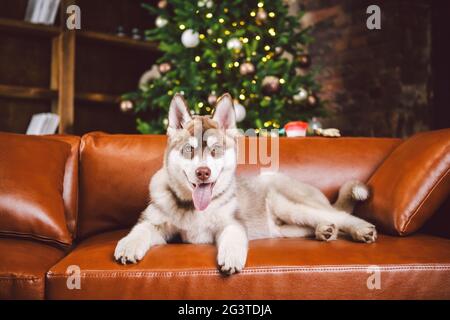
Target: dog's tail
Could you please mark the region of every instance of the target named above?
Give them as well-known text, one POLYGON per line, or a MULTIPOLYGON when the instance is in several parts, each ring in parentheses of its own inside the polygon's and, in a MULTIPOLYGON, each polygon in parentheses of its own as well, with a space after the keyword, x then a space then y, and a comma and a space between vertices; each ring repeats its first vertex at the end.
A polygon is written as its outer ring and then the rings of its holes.
POLYGON ((351 214, 352 213, 357 202, 364 201, 368 198, 370 193, 369 189, 367 185, 359 181, 354 180, 346 182, 342 185, 339 191, 338 197, 336 201, 333 205, 335 209, 344 211, 351 214))

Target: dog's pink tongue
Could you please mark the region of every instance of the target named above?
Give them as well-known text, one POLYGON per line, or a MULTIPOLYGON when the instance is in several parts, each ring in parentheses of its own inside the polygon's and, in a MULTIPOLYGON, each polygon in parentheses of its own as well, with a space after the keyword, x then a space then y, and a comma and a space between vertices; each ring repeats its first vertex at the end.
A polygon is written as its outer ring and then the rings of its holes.
POLYGON ((202 211, 207 208, 207 207, 211 201, 212 195, 212 188, 210 183, 201 184, 197 185, 193 191, 192 197, 193 199, 194 205, 197 210, 202 211))

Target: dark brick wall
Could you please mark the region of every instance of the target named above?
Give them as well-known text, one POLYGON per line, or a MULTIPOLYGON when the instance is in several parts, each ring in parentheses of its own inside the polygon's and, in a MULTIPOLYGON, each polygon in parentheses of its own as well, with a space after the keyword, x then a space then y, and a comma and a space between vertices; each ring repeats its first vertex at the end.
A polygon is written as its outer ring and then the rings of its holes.
POLYGON ((304 0, 297 3, 305 8, 307 13, 302 21, 307 25, 312 25, 315 41, 309 48, 315 66, 319 66, 321 70, 318 79, 323 85, 322 98, 330 101, 328 105, 331 111, 330 117, 324 120, 324 125, 341 129, 345 135, 382 136, 405 137, 419 131, 430 129, 432 92, 431 85, 431 1, 419 0, 396 0, 376 1, 354 0, 304 0), (368 30, 366 26, 366 9, 371 3, 381 7, 381 30, 368 30))

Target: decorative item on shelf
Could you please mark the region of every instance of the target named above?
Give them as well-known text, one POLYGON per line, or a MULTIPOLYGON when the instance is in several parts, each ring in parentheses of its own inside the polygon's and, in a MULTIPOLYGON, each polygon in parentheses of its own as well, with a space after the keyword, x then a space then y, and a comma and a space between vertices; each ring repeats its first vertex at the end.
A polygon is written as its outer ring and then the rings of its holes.
POLYGON ((309 107, 313 108, 317 107, 319 103, 319 98, 314 94, 312 94, 307 97, 307 103, 309 107))
POLYGON ((123 26, 118 26, 117 29, 116 35, 119 37, 125 37, 126 34, 125 34, 123 26))
POLYGON ((256 20, 255 20, 258 25, 260 25, 266 22, 267 18, 267 13, 263 8, 259 8, 256 14, 256 20))
POLYGON ((341 137, 341 134, 339 129, 333 128, 327 128, 325 129, 319 128, 314 130, 314 133, 319 136, 328 137, 341 137))
POLYGON ((183 45, 187 48, 192 48, 196 47, 199 43, 199 33, 191 29, 186 29, 182 34, 181 41, 183 45))
POLYGON ((240 65, 240 69, 239 70, 241 75, 250 75, 254 74, 255 70, 255 66, 250 62, 245 62, 240 65))
POLYGON ((298 92, 293 96, 293 100, 296 102, 301 102, 305 100, 308 96, 308 94, 307 90, 301 87, 298 92))
POLYGON ((239 51, 242 49, 242 45, 241 41, 237 38, 230 38, 227 42, 227 47, 229 50, 233 50, 238 52, 239 51))
POLYGON ((167 2, 166 0, 160 0, 157 5, 159 9, 164 9, 166 8, 168 3, 167 2))
POLYGON ((26 132, 27 135, 42 135, 55 134, 59 124, 60 120, 60 116, 56 114, 50 113, 40 113, 38 114, 34 114, 32 117, 26 132))
POLYGON ((301 121, 291 121, 293 122, 289 122, 284 126, 284 130, 288 138, 289 137, 305 137, 308 126, 308 123, 301 121))
POLYGON ((241 104, 240 104, 238 100, 234 100, 234 107, 236 119, 236 122, 240 122, 244 120, 246 115, 246 111, 245 107, 241 104))
POLYGON ((122 100, 120 103, 120 108, 121 112, 126 113, 130 113, 133 109, 133 105, 132 101, 128 100, 122 100))
POLYGON ((137 28, 133 28, 132 31, 132 39, 137 40, 141 40, 140 30, 137 28))
POLYGON ((216 104, 217 100, 218 97, 216 96, 215 92, 212 92, 208 97, 207 99, 208 103, 210 106, 214 106, 216 104))
POLYGON ((296 59, 300 68, 306 68, 310 67, 311 63, 311 58, 309 54, 300 54, 296 59))
POLYGON ((164 62, 159 65, 158 69, 161 74, 164 74, 170 71, 172 67, 170 63, 166 62, 164 62))
POLYGON ((156 27, 161 28, 167 25, 168 21, 168 20, 163 17, 159 16, 155 19, 155 23, 156 27))
POLYGON ((314 135, 314 133, 316 129, 320 129, 322 128, 322 124, 321 123, 317 118, 318 117, 312 117, 312 118, 308 123, 308 135, 314 135))
POLYGON ((280 89, 280 85, 279 78, 275 76, 267 76, 263 78, 262 83, 262 89, 265 94, 270 95, 277 93, 280 89))

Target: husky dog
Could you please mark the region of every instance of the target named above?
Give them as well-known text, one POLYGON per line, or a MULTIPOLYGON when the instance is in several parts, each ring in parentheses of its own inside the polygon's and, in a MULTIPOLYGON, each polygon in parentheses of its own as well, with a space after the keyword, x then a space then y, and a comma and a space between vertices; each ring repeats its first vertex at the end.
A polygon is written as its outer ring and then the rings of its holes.
POLYGON ((135 263, 142 259, 148 250, 153 246, 165 243, 176 234, 180 235, 183 241, 191 243, 216 243, 218 251, 217 262, 221 272, 230 274, 241 271, 245 265, 249 240, 262 238, 315 236, 318 240, 326 241, 335 240, 339 231, 349 234, 355 241, 370 243, 376 240, 377 235, 374 225, 352 215, 355 202, 367 199, 369 194, 366 185, 356 181, 349 181, 341 187, 337 200, 332 206, 323 193, 314 187, 300 182, 280 173, 269 176, 261 175, 250 178, 235 177, 237 163, 236 131, 235 113, 231 96, 227 93, 219 99, 213 116, 192 116, 182 96, 176 94, 170 104, 167 148, 165 152, 163 167, 152 178, 149 186, 151 202, 143 212, 138 222, 126 236, 117 243, 114 258, 124 264, 128 262, 135 263))

